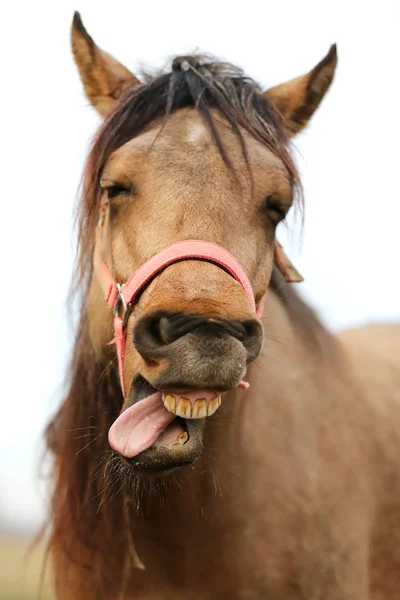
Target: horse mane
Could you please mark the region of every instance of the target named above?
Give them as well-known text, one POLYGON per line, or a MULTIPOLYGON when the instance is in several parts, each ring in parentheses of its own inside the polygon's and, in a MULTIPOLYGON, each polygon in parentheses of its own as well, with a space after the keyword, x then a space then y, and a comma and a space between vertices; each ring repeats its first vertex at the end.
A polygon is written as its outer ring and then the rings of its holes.
MULTIPOLYGON (((124 489, 120 489, 119 462, 110 460, 112 455, 107 438, 108 430, 119 412, 123 402, 116 364, 96 356, 88 332, 85 298, 92 270, 91 261, 100 200, 99 183, 102 170, 112 152, 156 121, 166 119, 171 114, 184 107, 195 107, 201 114, 215 141, 226 164, 233 168, 216 127, 212 109, 217 109, 227 120, 240 141, 246 159, 246 149, 239 125, 264 144, 283 161, 295 189, 300 189, 299 177, 289 151, 289 142, 279 116, 265 98, 257 84, 232 65, 214 62, 203 56, 174 58, 171 71, 148 79, 144 84, 128 90, 122 95, 96 135, 87 161, 82 188, 82 197, 77 210, 78 236, 79 244, 74 288, 81 296, 80 321, 67 380, 68 389, 64 402, 46 428, 46 445, 54 460, 54 482, 51 509, 52 529, 50 535, 49 548, 59 561, 64 554, 71 562, 96 572, 101 598, 106 588, 108 573, 116 581, 123 581, 126 573, 136 560, 129 522, 131 511, 135 508, 124 489), (118 532, 118 544, 113 543, 118 532)), ((329 336, 312 311, 289 285, 285 284, 275 268, 271 285, 281 299, 295 325, 303 328, 316 347, 322 347, 329 336)))

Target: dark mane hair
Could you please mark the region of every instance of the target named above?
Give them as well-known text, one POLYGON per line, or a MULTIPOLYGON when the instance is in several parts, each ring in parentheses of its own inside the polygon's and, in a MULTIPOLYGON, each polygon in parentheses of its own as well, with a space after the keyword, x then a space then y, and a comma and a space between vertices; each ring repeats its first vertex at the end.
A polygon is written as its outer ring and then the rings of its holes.
MULTIPOLYGON (((200 112, 212 135, 225 162, 232 167, 216 127, 212 109, 218 109, 238 136, 245 158, 246 150, 240 127, 244 128, 283 161, 295 188, 299 188, 299 178, 289 150, 289 141, 280 119, 255 82, 244 76, 240 70, 228 64, 214 62, 205 56, 174 58, 171 71, 150 79, 143 85, 127 90, 117 102, 95 137, 86 165, 82 198, 77 211, 79 250, 77 265, 76 287, 82 292, 81 318, 68 380, 68 392, 63 404, 48 426, 46 432, 47 446, 54 456, 56 464, 54 490, 51 509, 53 525, 49 545, 58 551, 58 558, 63 553, 83 568, 94 570, 97 575, 100 596, 105 595, 107 573, 123 583, 126 571, 134 562, 135 553, 128 522, 131 508, 124 490, 113 486, 119 475, 114 473, 106 433, 119 412, 123 400, 115 365, 95 356, 88 334, 85 294, 90 277, 92 252, 100 199, 99 182, 102 170, 111 153, 155 122, 162 120, 181 108, 194 107, 200 112), (119 545, 109 552, 115 529, 120 533, 119 545)), ((310 309, 306 309, 292 290, 282 293, 282 300, 297 321, 296 307, 302 306, 301 316, 307 319, 307 326, 320 335, 322 328, 310 309)), ((282 281, 275 272, 272 285, 281 291, 282 281)))

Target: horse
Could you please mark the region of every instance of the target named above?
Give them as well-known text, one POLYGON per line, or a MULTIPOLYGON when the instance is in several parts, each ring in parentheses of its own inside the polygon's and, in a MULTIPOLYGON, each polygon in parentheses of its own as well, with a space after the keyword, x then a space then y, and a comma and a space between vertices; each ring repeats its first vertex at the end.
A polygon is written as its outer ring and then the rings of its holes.
POLYGON ((81 305, 65 400, 47 426, 46 442, 53 459, 49 544, 57 600, 213 600, 221 598, 244 600, 386 600, 398 598, 400 586, 400 326, 393 324, 371 324, 332 335, 294 288, 301 278, 276 238, 276 229, 290 210, 303 209, 301 182, 293 157, 292 140, 307 124, 333 82, 337 59, 336 46, 309 72, 265 91, 239 69, 206 55, 176 56, 169 71, 139 78, 94 43, 76 12, 72 27, 72 49, 87 98, 104 119, 89 149, 77 214, 79 248, 73 285, 81 305))

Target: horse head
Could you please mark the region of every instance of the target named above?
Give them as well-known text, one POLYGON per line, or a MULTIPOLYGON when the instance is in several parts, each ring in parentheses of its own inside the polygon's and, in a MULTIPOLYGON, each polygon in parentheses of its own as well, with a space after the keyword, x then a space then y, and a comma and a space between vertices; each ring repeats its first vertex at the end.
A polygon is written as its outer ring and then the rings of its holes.
POLYGON ((93 42, 76 14, 72 30, 73 51, 87 97, 104 118, 88 158, 80 214, 81 264, 87 264, 88 255, 97 257, 91 270, 86 303, 90 337, 95 356, 115 359, 115 348, 108 344, 113 337, 119 347, 120 377, 125 399, 119 416, 111 428, 109 438, 111 445, 134 469, 154 472, 191 463, 201 454, 203 430, 207 420, 224 400, 224 395, 240 386, 250 364, 259 356, 263 342, 263 328, 259 317, 275 261, 289 281, 298 277, 276 240, 276 227, 290 211, 300 184, 290 150, 290 139, 307 124, 332 82, 337 59, 335 46, 311 72, 264 92, 238 69, 203 56, 176 57, 169 73, 141 81, 93 42), (106 269, 112 282, 123 284, 159 254, 189 240, 206 243, 204 254, 173 257, 141 281, 127 305, 111 283, 113 302, 105 303, 100 269, 106 269), (112 306, 122 329, 113 332, 115 321, 112 306), (217 247, 220 260, 206 250, 217 247), (235 267, 229 268, 227 257, 232 257, 235 267))

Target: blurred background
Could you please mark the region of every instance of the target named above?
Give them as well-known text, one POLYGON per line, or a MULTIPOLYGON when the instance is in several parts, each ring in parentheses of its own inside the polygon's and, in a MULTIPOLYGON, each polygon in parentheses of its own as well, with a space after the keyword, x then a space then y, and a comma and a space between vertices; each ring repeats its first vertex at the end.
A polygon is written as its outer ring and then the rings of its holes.
POLYGON ((400 319, 399 248, 400 204, 398 183, 400 120, 396 117, 399 109, 400 7, 398 0, 322 2, 318 0, 228 2, 224 0, 130 2, 15 0, 0 7, 0 33, 3 90, 1 95, 2 215, 1 255, 2 351, 0 522, 0 599, 32 598, 38 575, 41 550, 23 562, 27 543, 46 519, 46 484, 40 479, 41 437, 44 425, 60 401, 73 333, 67 314, 66 298, 73 264, 75 242, 72 230, 72 217, 85 156, 100 119, 87 102, 70 51, 69 32, 74 10, 80 10, 85 26, 98 44, 138 74, 142 67, 158 69, 168 64, 171 55, 204 50, 238 65, 266 88, 308 71, 323 58, 332 43, 338 43, 339 64, 334 84, 307 130, 296 139, 296 157, 304 183, 306 205, 304 233, 294 221, 280 232, 280 240, 306 281, 299 288, 332 330, 375 320, 400 319))

